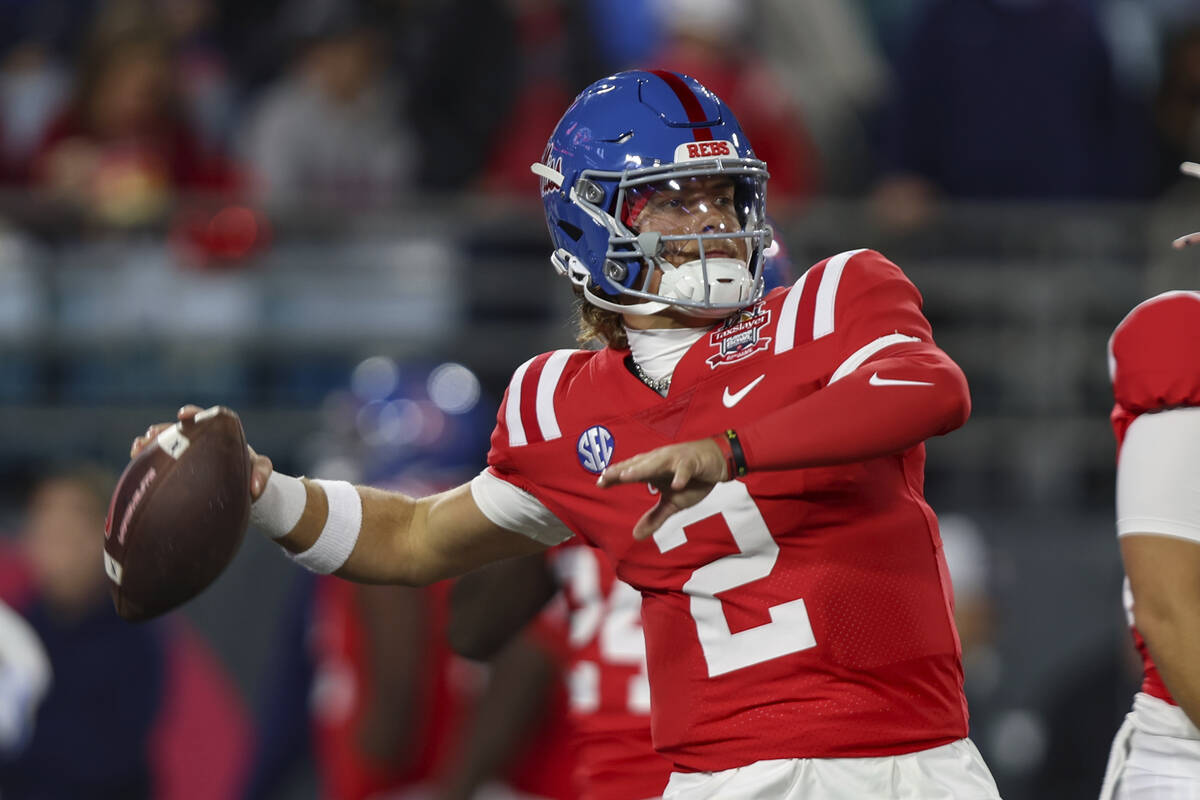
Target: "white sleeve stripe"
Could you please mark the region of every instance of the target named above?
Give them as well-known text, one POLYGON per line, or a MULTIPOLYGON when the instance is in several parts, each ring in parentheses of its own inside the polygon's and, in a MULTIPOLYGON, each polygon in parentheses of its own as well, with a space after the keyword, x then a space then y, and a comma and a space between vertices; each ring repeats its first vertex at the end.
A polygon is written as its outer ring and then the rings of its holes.
POLYGON ((1138 534, 1159 534, 1200 541, 1200 407, 1184 407, 1139 415, 1127 430, 1119 452, 1116 487, 1117 531, 1119 536, 1138 534))
POLYGON ((535 541, 548 546, 556 545, 572 537, 573 533, 547 508, 535 497, 485 469, 470 482, 471 495, 482 513, 497 526, 522 534, 535 541))
POLYGON ((509 445, 513 447, 527 445, 527 436, 521 418, 520 412, 524 377, 533 359, 530 359, 524 363, 514 372, 508 394, 505 418, 509 436, 509 445))
POLYGON ((795 339, 795 330, 799 303, 803 292, 808 272, 807 270, 795 283, 789 292, 782 306, 780 319, 776 327, 776 340, 774 350, 776 355, 789 351, 793 347, 795 339))
POLYGON ((837 290, 844 267, 851 257, 859 253, 864 252, 864 248, 844 252, 832 257, 827 263, 817 291, 813 322, 813 341, 833 332, 835 328, 834 314, 837 290))
POLYGON ((837 368, 830 379, 829 385, 837 381, 854 371, 872 356, 884 349, 893 345, 908 342, 919 342, 919 338, 902 334, 896 332, 876 339, 856 351, 837 368))
POLYGON ((536 413, 543 440, 551 440, 561 437, 561 431, 558 424, 553 402, 554 394, 568 359, 576 350, 562 349, 552 353, 541 373, 538 384, 536 399, 536 413))

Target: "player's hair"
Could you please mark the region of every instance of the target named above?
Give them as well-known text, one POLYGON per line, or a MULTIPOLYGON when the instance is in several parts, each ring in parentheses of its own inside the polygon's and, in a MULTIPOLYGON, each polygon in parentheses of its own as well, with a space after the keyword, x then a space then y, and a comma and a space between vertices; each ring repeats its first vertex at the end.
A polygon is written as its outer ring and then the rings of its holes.
POLYGON ((576 295, 577 309, 577 341, 582 345, 594 341, 619 350, 628 349, 628 341, 622 317, 617 312, 600 308, 589 303, 578 290, 576 295))

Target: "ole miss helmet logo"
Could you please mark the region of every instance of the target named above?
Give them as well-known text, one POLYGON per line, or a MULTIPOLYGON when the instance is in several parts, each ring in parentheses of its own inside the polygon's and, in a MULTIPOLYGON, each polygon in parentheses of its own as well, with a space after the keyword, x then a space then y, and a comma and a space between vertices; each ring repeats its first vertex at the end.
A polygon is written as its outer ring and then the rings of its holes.
POLYGON ((735 158, 739 156, 732 142, 725 140, 713 140, 709 141, 684 143, 677 146, 675 152, 674 161, 679 162, 726 157, 735 158))

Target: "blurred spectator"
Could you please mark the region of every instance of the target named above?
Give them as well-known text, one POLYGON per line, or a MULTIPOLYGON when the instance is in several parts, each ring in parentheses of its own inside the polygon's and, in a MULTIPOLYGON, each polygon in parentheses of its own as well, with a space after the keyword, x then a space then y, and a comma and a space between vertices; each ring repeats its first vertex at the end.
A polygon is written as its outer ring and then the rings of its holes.
POLYGON ((20 753, 31 738, 37 710, 52 681, 52 672, 47 654, 38 635, 21 616, 4 603, 0 601, 0 761, 6 760, 20 753))
POLYGON ((238 175, 230 162, 203 147, 201 141, 179 109, 179 85, 174 72, 170 44, 164 32, 146 23, 110 30, 101 27, 83 57, 71 101, 45 133, 32 162, 31 184, 48 190, 107 224, 136 225, 159 220, 178 196, 187 193, 227 192, 237 187, 238 175))
POLYGON ((890 67, 855 4, 836 0, 762 0, 758 20, 770 23, 755 26, 755 38, 761 38, 763 52, 784 90, 801 111, 822 163, 822 189, 825 193, 844 194, 859 191, 873 174, 874 148, 869 126, 891 80, 890 67))
POLYGON ((561 0, 506 0, 516 27, 518 49, 516 93, 511 105, 501 113, 502 122, 483 148, 487 155, 480 187, 490 193, 523 195, 529 191, 529 165, 541 158, 545 145, 545 131, 553 128, 579 89, 595 78, 599 68, 592 59, 593 39, 581 37, 579 25, 585 17, 579 5, 561 0))
MULTIPOLYGON (((478 181, 481 172, 491 156, 496 138, 507 135, 513 104, 521 84, 521 44, 511 0, 448 0, 429 4, 423 14, 413 16, 413 28, 423 32, 408 61, 411 77, 411 121, 419 136, 422 160, 418 168, 418 181, 423 188, 444 191, 460 190, 478 181)), ((539 77, 555 81, 557 69, 539 77)))
POLYGON ((20 556, 5 554, 5 583, 0 592, 25 618, 46 646, 54 681, 37 714, 33 735, 26 749, 0 764, 0 792, 6 800, 79 800, 136 800, 142 798, 189 800, 227 796, 248 742, 240 705, 220 668, 197 638, 178 623, 128 624, 115 615, 101 563, 103 520, 113 481, 106 472, 85 464, 51 472, 38 483, 30 496, 20 556))
POLYGON ((0 119, 3 123, 3 131, 0 137, 0 181, 17 178, 31 157, 49 123, 64 102, 70 87, 69 72, 51 50, 42 43, 31 41, 19 43, 4 53, 0 66, 0 119))
POLYGON ((181 103, 207 148, 213 149, 227 146, 233 132, 236 111, 237 77, 233 74, 231 62, 219 37, 217 0, 157 0, 160 15, 174 49, 178 84, 181 103))
POLYGON ((1121 99, 1113 79, 1109 55, 1090 6, 1083 0, 933 0, 919 19, 899 65, 898 90, 885 134, 884 176, 874 191, 875 208, 884 222, 903 227, 919 224, 927 218, 939 196, 956 199, 1081 200, 1134 195, 1145 187, 1145 157, 1127 146, 1138 137, 1127 139, 1121 99))
POLYGON ((317 29, 307 32, 287 73, 265 90, 240 137, 243 154, 254 175, 257 193, 271 206, 300 203, 348 209, 387 205, 403 197, 412 184, 416 159, 415 138, 406 121, 400 86, 386 69, 381 32, 373 29, 368 19, 348 11, 321 21, 317 29))
POLYGON ((766 162, 770 171, 770 194, 774 203, 795 203, 807 199, 816 192, 821 180, 819 157, 812 145, 805 122, 787 90, 755 48, 746 43, 752 39, 751 8, 740 0, 655 0, 664 33, 663 48, 651 57, 651 66, 683 73, 694 77, 724 100, 733 111, 753 145, 756 156, 766 162))

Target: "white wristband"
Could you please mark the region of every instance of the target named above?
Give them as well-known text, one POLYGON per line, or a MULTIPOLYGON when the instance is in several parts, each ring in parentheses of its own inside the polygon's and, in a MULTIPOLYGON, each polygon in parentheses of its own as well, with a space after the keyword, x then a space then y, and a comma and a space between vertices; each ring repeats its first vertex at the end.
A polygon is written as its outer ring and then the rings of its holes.
POLYGON ((307 498, 306 488, 300 479, 277 472, 272 472, 261 495, 251 506, 250 523, 261 530, 272 539, 279 539, 286 535, 293 529, 300 519, 306 506, 307 498))
POLYGON ((328 510, 326 521, 321 533, 313 545, 302 553, 290 555, 293 560, 313 572, 320 574, 331 574, 344 564, 353 550, 359 535, 362 519, 362 507, 361 496, 353 485, 344 481, 315 480, 311 482, 320 486, 326 494, 328 510))

